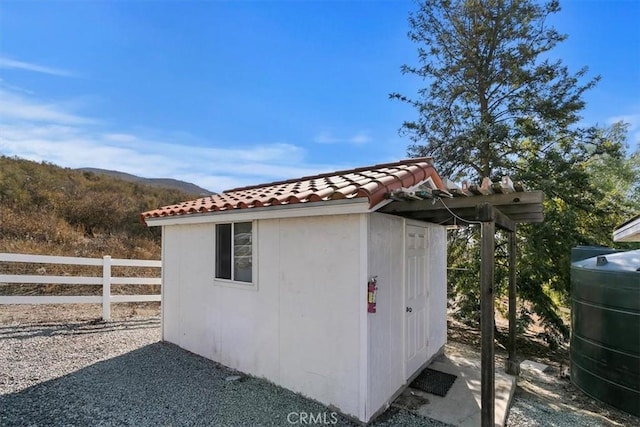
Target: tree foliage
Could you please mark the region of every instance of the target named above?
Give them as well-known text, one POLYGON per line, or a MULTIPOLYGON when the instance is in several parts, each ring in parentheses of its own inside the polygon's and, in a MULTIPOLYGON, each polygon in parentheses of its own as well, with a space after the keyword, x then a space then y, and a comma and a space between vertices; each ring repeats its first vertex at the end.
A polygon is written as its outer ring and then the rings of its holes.
POLYGON ((512 171, 526 140, 531 140, 543 147, 570 133, 569 126, 579 120, 579 112, 584 106, 582 94, 596 83, 597 78, 583 84, 578 83, 586 72, 586 67, 573 75, 561 62, 549 59, 546 54, 567 37, 546 24, 546 18, 559 10, 558 1, 552 1, 545 4, 527 0, 425 0, 420 3, 419 10, 410 16, 410 39, 418 45, 419 66, 402 65, 402 73, 419 76, 429 85, 418 91, 417 99, 396 93, 390 97, 410 103, 419 113, 417 120, 404 122, 401 130, 410 136, 414 143, 408 151, 413 155, 430 155, 436 158, 444 175, 452 177, 469 176, 470 170, 479 178, 512 171))
MULTIPOLYGON (((534 312, 545 326, 545 338, 552 344, 567 336, 567 329, 557 311, 559 304, 568 305, 570 288, 570 249, 577 245, 610 245, 613 228, 640 211, 640 166, 638 153, 627 157, 626 126, 621 122, 607 128, 579 126, 580 113, 584 106, 583 93, 597 83, 599 78, 586 79, 586 67, 572 74, 562 62, 551 60, 552 49, 567 38, 547 24, 547 18, 560 9, 557 1, 539 2, 531 0, 423 0, 410 18, 409 38, 418 45, 418 66, 403 65, 401 71, 421 78, 427 84, 413 97, 395 93, 389 97, 411 104, 419 114, 416 120, 403 122, 401 133, 409 135, 412 141, 408 151, 411 156, 434 156, 442 176, 480 180, 484 176, 496 180, 503 174, 524 182, 528 188, 545 192, 545 223, 520 226, 518 234, 518 281, 520 297, 528 302, 522 306, 520 321, 526 325, 534 312)), ((450 293, 462 318, 474 321, 477 308, 477 238, 472 230, 452 232, 449 245, 450 293)), ((506 238, 498 235, 496 287, 498 292, 506 290, 506 270, 504 266, 506 238)))
POLYGON ((640 206, 637 195, 640 181, 640 165, 637 154, 627 157, 626 125, 618 123, 609 128, 592 128, 580 132, 580 138, 557 143, 544 152, 532 150, 526 151, 521 155, 519 175, 531 186, 543 190, 545 194, 544 210, 545 214, 545 223, 522 226, 520 231, 519 286, 522 297, 532 302, 534 310, 542 319, 546 326, 545 335, 551 343, 566 337, 568 332, 561 322, 556 309, 557 303, 567 307, 570 303, 570 260, 571 248, 581 245, 613 246, 612 233, 617 226, 638 213, 640 206))

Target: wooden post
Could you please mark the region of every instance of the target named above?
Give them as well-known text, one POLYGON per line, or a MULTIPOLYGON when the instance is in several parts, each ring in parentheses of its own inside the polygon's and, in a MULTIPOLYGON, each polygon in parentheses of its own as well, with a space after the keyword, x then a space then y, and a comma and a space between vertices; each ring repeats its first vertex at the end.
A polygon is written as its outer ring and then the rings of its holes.
POLYGON ((494 350, 494 296, 495 236, 495 222, 481 222, 481 269, 480 274, 481 302, 481 427, 493 427, 495 423, 495 373, 494 350))
POLYGON ((516 354, 516 309, 517 311, 516 301, 516 232, 514 231, 509 233, 509 285, 508 296, 509 304, 508 319, 509 323, 508 350, 508 358, 505 367, 505 372, 512 375, 519 375, 520 371, 520 366, 516 354))
POLYGON ((102 308, 102 317, 104 321, 110 320, 111 278, 111 256, 103 256, 103 285, 102 308))

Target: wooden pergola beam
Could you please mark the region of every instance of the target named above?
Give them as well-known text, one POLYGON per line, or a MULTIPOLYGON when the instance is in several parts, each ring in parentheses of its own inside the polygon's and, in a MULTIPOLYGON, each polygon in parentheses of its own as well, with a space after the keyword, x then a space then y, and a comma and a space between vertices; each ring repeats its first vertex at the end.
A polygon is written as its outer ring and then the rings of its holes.
POLYGON ((504 230, 512 232, 516 230, 516 225, 514 221, 499 210, 493 206, 487 203, 483 203, 476 206, 476 216, 478 221, 483 222, 492 222, 499 227, 504 230))
POLYGON ((495 258, 495 222, 490 221, 481 223, 481 267, 480 272, 481 334, 481 426, 486 427, 495 426, 495 366, 494 343, 494 280, 495 258))
POLYGON ((516 303, 516 252, 517 248, 516 241, 516 232, 515 230, 509 234, 509 249, 508 253, 509 259, 509 277, 508 300, 508 317, 509 325, 507 349, 508 349, 508 358, 505 364, 505 372, 509 374, 517 376, 520 372, 520 365, 517 360, 516 351, 516 312, 517 308, 516 303))
MULTIPOLYGON (((442 202, 450 209, 467 208, 473 207, 479 204, 487 203, 507 210, 511 207, 523 205, 537 205, 541 206, 544 196, 543 191, 530 191, 526 192, 501 194, 481 195, 470 197, 460 197, 448 198, 442 202)), ((427 199, 425 200, 395 201, 379 209, 379 212, 394 214, 399 214, 413 212, 425 212, 443 209, 443 206, 439 203, 434 203, 434 199, 427 199)))
MULTIPOLYGON (((439 210, 432 210, 425 212, 412 212, 401 214, 403 216, 435 223, 441 223, 446 224, 448 218, 454 218, 450 212, 463 219, 472 221, 477 220, 476 215, 476 209, 475 205, 471 207, 451 209, 449 210, 443 208, 439 210)), ((541 208, 531 205, 527 205, 525 211, 525 206, 520 206, 520 213, 511 213, 506 206, 500 207, 500 211, 511 219, 515 224, 519 223, 542 222, 544 215, 541 208)), ((452 219, 451 223, 455 223, 452 219)))
POLYGON ((451 224, 457 222, 452 218, 455 216, 472 222, 485 220, 478 217, 477 205, 490 205, 500 211, 494 214, 498 226, 503 229, 510 230, 514 228, 512 224, 542 222, 544 218, 542 202, 544 195, 539 191, 528 192, 486 195, 482 196, 447 198, 438 198, 423 200, 396 200, 381 208, 379 212, 397 215, 440 224, 451 224))
POLYGON ((444 224, 448 225, 457 223, 474 222, 495 222, 498 227, 509 232, 515 230, 517 221, 504 213, 500 210, 486 203, 478 204, 473 207, 461 208, 451 210, 446 209, 412 213, 407 216, 413 219, 423 220, 439 224, 444 224))

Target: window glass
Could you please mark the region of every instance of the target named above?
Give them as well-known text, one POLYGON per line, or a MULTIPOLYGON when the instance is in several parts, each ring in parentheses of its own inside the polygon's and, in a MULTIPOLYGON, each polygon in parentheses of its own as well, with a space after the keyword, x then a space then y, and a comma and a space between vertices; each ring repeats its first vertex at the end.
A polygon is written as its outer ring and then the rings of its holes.
POLYGON ((252 222, 247 222, 245 223, 235 223, 233 228, 234 240, 234 281, 251 282, 252 280, 252 222))
POLYGON ((224 279, 232 279, 231 272, 231 267, 232 257, 231 251, 232 245, 231 236, 232 224, 216 224, 216 277, 224 279))

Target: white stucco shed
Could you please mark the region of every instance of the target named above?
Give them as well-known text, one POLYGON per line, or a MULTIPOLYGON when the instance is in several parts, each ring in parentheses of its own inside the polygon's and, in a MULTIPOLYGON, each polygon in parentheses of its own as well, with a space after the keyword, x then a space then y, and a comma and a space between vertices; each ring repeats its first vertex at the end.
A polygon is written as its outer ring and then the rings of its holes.
POLYGON ((262 378, 335 408, 366 423, 389 406, 392 400, 432 358, 442 352, 446 339, 446 229, 442 226, 378 212, 394 190, 432 192, 444 187, 430 160, 423 158, 232 190, 217 195, 144 213, 142 217, 149 226, 162 226, 162 339, 239 371, 262 378), (375 314, 368 311, 368 282, 377 281, 375 314))

